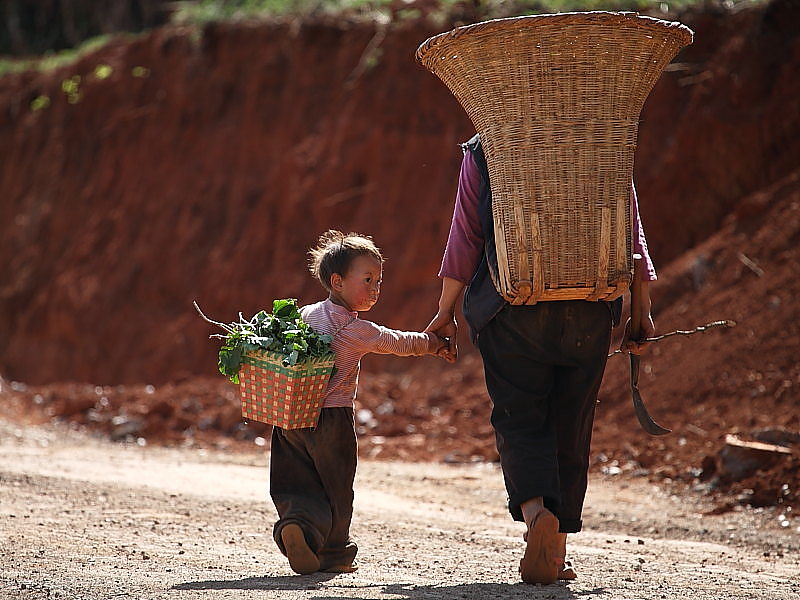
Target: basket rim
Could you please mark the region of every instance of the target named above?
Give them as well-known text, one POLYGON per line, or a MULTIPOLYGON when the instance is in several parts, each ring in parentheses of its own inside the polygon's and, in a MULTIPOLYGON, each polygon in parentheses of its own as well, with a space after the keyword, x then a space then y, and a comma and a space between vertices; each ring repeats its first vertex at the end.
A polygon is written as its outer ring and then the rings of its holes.
POLYGON ((435 49, 451 40, 474 33, 500 31, 521 26, 532 28, 557 24, 561 21, 575 22, 582 20, 588 22, 616 24, 627 22, 635 22, 639 25, 660 33, 666 33, 674 37, 683 47, 693 42, 694 31, 678 21, 668 21, 630 11, 576 11, 570 12, 545 14, 500 18, 458 27, 429 38, 418 47, 415 54, 416 60, 423 65, 425 60, 435 49))
POLYGON ((282 365, 282 360, 286 357, 282 353, 270 350, 259 349, 246 352, 242 355, 264 360, 266 362, 276 362, 288 369, 297 368, 301 368, 305 366, 317 366, 335 363, 335 353, 331 353, 317 357, 309 357, 290 366, 286 366, 282 365))

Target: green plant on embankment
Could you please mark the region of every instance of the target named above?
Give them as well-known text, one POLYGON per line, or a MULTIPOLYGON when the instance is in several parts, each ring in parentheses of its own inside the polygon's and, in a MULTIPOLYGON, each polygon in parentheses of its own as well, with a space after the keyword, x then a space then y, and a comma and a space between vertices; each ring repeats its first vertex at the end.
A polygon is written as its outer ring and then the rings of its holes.
MULTIPOLYGON (((446 28, 456 19, 461 23, 515 15, 591 10, 636 11, 657 16, 665 16, 692 6, 705 6, 709 0, 459 0, 421 1, 418 7, 413 1, 405 4, 397 0, 185 0, 173 3, 172 23, 187 25, 202 25, 209 22, 276 17, 293 17, 302 18, 316 15, 343 16, 362 15, 367 18, 380 19, 385 23, 391 20, 410 20, 421 17, 424 9, 446 28)), ((112 37, 122 35, 133 38, 146 33, 119 33, 96 36, 86 40, 77 47, 27 58, 0 57, 0 77, 7 74, 31 70, 47 71, 74 63, 78 58, 107 44, 112 37)), ((724 9, 733 9, 745 4, 752 5, 762 3, 768 0, 716 0, 717 5, 724 9)))
MULTIPOLYGON (((470 0, 441 0, 437 2, 424 0, 417 5, 411 0, 406 3, 390 0, 196 0, 176 3, 173 20, 183 24, 280 16, 304 16, 326 14, 330 15, 345 14, 381 15, 402 20, 421 16, 423 10, 445 21, 449 15, 469 16, 480 20, 517 15, 593 10, 636 11, 651 14, 665 14, 681 10, 691 6, 707 4, 708 0, 470 0)), ((731 9, 740 4, 752 4, 762 0, 717 0, 720 7, 731 9)))
POLYGON ((0 58, 0 76, 12 73, 31 70, 48 71, 73 63, 83 56, 107 44, 111 40, 112 35, 101 35, 84 41, 80 46, 56 52, 50 52, 40 56, 31 58, 0 58))

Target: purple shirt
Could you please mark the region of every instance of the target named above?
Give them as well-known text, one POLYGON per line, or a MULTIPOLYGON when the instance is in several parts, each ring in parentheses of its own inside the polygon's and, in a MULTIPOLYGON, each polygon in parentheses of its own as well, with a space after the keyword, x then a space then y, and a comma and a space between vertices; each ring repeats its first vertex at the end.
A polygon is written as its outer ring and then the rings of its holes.
MULTIPOLYGON (((466 151, 462 161, 453 217, 439 276, 451 278, 466 284, 470 281, 477 268, 483 252, 484 239, 479 216, 479 208, 480 176, 478 167, 470 151, 466 151)), ((638 208, 638 201, 635 189, 632 183, 631 190, 632 237, 633 251, 643 256, 642 267, 642 281, 653 281, 658 278, 650 257, 638 208)))

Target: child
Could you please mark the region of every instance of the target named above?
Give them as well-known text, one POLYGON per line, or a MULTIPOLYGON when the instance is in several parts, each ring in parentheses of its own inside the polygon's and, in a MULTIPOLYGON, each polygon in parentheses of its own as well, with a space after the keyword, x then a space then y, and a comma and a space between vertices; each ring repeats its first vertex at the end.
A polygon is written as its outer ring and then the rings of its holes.
POLYGON ((270 494, 280 517, 274 528, 274 539, 296 573, 307 574, 317 571, 342 573, 354 571, 357 546, 349 537, 353 498, 353 485, 357 460, 357 448, 353 410, 361 357, 368 353, 396 354, 401 356, 435 354, 447 345, 437 334, 396 331, 359 318, 358 312, 370 310, 378 300, 382 275, 383 257, 371 238, 353 233, 346 234, 331 230, 321 236, 316 247, 310 250, 310 270, 330 294, 326 300, 300 308, 303 319, 318 332, 332 335, 336 367, 327 388, 317 428, 288 430, 274 428, 272 435, 270 469, 270 494))

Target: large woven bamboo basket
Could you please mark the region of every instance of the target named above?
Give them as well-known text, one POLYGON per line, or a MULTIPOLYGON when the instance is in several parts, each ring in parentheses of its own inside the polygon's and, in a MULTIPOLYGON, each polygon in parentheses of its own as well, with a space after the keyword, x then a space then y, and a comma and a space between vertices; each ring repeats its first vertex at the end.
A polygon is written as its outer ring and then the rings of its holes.
POLYGON ((639 116, 647 96, 663 70, 681 48, 692 42, 693 31, 683 25, 629 13, 587 12, 500 19, 454 29, 426 40, 417 50, 417 59, 447 85, 466 111, 480 136, 488 165, 499 270, 494 284, 509 303, 531 304, 541 300, 588 299, 613 299, 626 291, 632 276, 630 195, 639 116))

